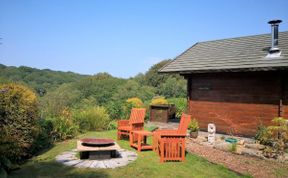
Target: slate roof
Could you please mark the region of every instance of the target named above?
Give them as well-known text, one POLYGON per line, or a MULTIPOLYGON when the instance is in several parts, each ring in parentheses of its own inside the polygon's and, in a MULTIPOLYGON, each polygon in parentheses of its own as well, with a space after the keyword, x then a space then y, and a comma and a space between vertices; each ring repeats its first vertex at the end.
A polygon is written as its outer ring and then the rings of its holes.
POLYGON ((283 69, 288 69, 288 31, 279 33, 279 44, 278 46, 282 52, 280 58, 265 58, 271 46, 271 34, 267 34, 233 38, 203 42, 197 43, 170 62, 159 70, 160 73, 166 73, 175 72, 184 74, 187 73, 197 73, 220 72, 229 72, 258 71, 278 70, 283 69))

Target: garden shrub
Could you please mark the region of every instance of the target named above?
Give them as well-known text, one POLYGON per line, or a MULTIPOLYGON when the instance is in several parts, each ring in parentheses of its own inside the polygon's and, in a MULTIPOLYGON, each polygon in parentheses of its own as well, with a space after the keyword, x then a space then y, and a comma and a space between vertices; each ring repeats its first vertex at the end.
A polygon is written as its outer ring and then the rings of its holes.
POLYGON ((125 115, 124 110, 124 102, 122 101, 111 101, 105 105, 106 110, 107 108, 107 113, 108 113, 111 119, 115 119, 117 120, 121 119, 125 115))
POLYGON ((117 129, 117 120, 113 120, 109 122, 107 129, 109 130, 113 130, 117 129))
POLYGON ((144 120, 147 121, 150 119, 150 111, 149 106, 145 106, 146 109, 145 116, 144 120))
POLYGON ((276 149, 275 149, 271 146, 266 146, 263 151, 263 155, 268 158, 275 158, 276 159, 277 158, 279 153, 278 153, 276 149))
POLYGON ((281 117, 277 117, 272 120, 273 124, 272 126, 268 126, 267 128, 263 126, 259 128, 255 137, 258 140, 263 144, 267 146, 264 150, 263 152, 266 157, 272 157, 277 159, 278 155, 282 155, 288 147, 288 127, 287 120, 281 117))
POLYGON ((48 124, 50 121, 53 127, 51 134, 53 141, 59 141, 75 137, 77 135, 78 131, 78 125, 74 123, 70 112, 68 108, 65 108, 62 112, 60 116, 56 117, 48 118, 47 120, 48 124))
POLYGON ((0 86, 0 145, 0 156, 3 157, 4 156, 13 162, 20 162, 23 158, 27 158, 31 156, 31 148, 33 143, 39 132, 39 128, 37 124, 38 111, 36 94, 31 90, 24 86, 16 84, 4 84, 0 86))
POLYGON ((271 136, 273 141, 273 148, 277 150, 281 155, 288 146, 288 127, 287 120, 281 117, 277 117, 272 120, 272 121, 274 125, 268 127, 268 132, 271 136))
POLYGON ((19 166, 12 163, 9 159, 2 155, 1 157, 0 155, 0 178, 6 178, 8 177, 8 173, 13 170, 16 169, 20 168, 19 167, 19 166))
POLYGON ((168 101, 164 98, 166 97, 159 96, 158 97, 154 97, 151 102, 150 104, 153 105, 163 105, 168 104, 168 101))
POLYGON ((169 98, 168 101, 170 104, 174 104, 176 108, 176 116, 177 118, 181 118, 182 113, 186 111, 187 109, 187 99, 185 98, 169 98))
POLYGON ((33 91, 26 87, 18 84, 2 84, 0 87, 0 148, 0 176, 7 176, 7 172, 8 172, 16 168, 15 164, 19 163, 23 161, 23 159, 28 158, 32 156, 32 148, 34 140, 38 136, 39 128, 37 124, 38 111, 38 107, 36 95, 33 91))
POLYGON ((257 127, 257 133, 256 131, 255 139, 260 143, 264 145, 268 145, 272 146, 272 140, 270 135, 268 131, 268 128, 261 124, 257 127))
POLYGON ((143 103, 141 99, 136 97, 132 97, 134 98, 130 98, 126 100, 126 102, 131 104, 133 108, 142 108, 143 107, 143 103))
POLYGON ((131 110, 133 107, 134 106, 130 103, 125 102, 123 106, 123 115, 122 119, 129 119, 130 117, 131 110))
POLYGON ((74 119, 79 125, 80 130, 84 131, 87 130, 106 130, 110 121, 110 118, 104 107, 97 106, 95 107, 85 108, 74 115, 74 119))
POLYGON ((188 127, 190 130, 190 131, 194 132, 199 130, 199 126, 198 122, 194 117, 189 124, 188 127))
POLYGON ((51 121, 49 120, 44 119, 40 119, 38 120, 39 130, 40 128, 39 133, 37 137, 34 141, 33 146, 31 149, 33 153, 35 153, 46 148, 50 147, 53 143, 53 139, 51 134, 52 134, 53 129, 53 125, 51 121))
POLYGON ((230 143, 229 151, 235 153, 237 150, 237 143, 232 143, 231 145, 230 143))
POLYGON ((123 105, 122 109, 123 113, 122 119, 129 119, 132 107, 133 108, 143 108, 144 106, 144 105, 141 99, 140 99, 136 97, 132 98, 130 98, 126 100, 126 101, 123 105))

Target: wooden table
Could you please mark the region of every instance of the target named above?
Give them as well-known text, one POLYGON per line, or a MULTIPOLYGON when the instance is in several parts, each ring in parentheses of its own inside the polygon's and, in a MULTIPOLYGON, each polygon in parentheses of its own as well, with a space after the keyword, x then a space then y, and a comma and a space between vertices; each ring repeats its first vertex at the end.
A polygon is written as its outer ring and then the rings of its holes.
POLYGON ((148 150, 152 150, 152 145, 147 144, 147 138, 148 136, 152 136, 153 134, 153 133, 149 131, 141 130, 142 131, 136 130, 138 131, 131 131, 130 134, 130 146, 138 149, 137 150, 137 151, 148 150))

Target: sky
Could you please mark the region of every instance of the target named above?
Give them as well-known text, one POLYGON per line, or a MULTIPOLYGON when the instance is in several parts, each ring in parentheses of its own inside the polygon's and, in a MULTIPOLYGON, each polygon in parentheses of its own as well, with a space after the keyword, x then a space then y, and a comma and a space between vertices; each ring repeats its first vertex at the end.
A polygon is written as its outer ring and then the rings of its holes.
POLYGON ((187 0, 78 0, 0 0, 0 63, 9 66, 27 66, 42 69, 48 69, 62 71, 70 71, 82 74, 95 74, 101 72, 107 72, 117 77, 125 78, 132 77, 140 73, 144 73, 153 65, 165 59, 173 59, 198 41, 204 41, 260 34, 270 33, 271 29, 267 21, 274 19, 280 19, 284 22, 280 23, 279 31, 288 31, 288 0, 282 0, 203 0, 199 1, 187 0))

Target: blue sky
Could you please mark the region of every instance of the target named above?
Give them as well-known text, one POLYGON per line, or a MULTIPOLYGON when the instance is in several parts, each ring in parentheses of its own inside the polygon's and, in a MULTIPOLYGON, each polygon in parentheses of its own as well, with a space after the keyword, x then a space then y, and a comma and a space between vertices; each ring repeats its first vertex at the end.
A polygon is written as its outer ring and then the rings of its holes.
POLYGON ((0 63, 11 66, 19 66, 23 65, 43 69, 48 68, 54 70, 71 71, 83 74, 95 74, 99 72, 108 72, 114 76, 126 78, 148 70, 154 64, 162 60, 175 57, 198 41, 203 41, 259 34, 270 33, 270 27, 266 22, 272 19, 281 19, 280 31, 288 31, 288 0, 241 0, 237 1, 225 0, 210 1, 206 0, 197 1, 173 0, 145 0, 139 1, 117 0, 51 0, 47 1, 35 0, 0 0, 0 47, 0 63))

